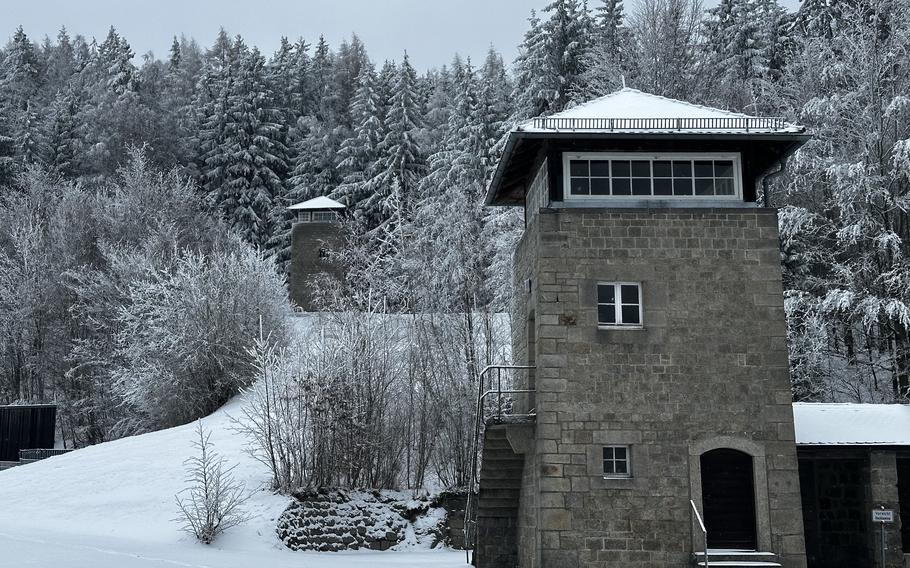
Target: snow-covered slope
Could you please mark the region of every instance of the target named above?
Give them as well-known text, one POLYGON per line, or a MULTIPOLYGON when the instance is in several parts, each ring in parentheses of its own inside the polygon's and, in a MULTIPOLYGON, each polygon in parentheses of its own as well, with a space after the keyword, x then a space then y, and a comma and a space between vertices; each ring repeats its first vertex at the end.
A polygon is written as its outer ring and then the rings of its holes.
POLYGON ((180 566, 215 566, 227 568, 256 565, 281 567, 286 566, 330 567, 351 566, 462 566, 464 554, 450 551, 379 553, 323 554, 292 552, 282 546, 275 533, 276 519, 288 504, 288 499, 267 491, 268 470, 244 452, 245 439, 233 431, 231 416, 239 416, 239 400, 235 400, 202 421, 211 432, 215 450, 237 466, 234 475, 255 492, 245 506, 252 516, 251 520, 221 536, 212 547, 201 545, 179 530, 175 517, 174 495, 186 486, 183 461, 193 454, 192 442, 195 434, 193 424, 105 443, 53 458, 0 472, 0 549, 12 565, 85 567, 180 566))

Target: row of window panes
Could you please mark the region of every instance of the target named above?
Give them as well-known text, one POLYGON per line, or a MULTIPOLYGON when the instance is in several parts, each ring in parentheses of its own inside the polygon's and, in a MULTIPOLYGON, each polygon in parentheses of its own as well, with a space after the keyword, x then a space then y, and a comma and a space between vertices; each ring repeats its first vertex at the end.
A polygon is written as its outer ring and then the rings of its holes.
POLYGON ((572 195, 635 196, 731 196, 735 194, 733 160, 570 160, 570 191, 572 195))
POLYGON ((337 220, 339 216, 335 213, 330 211, 303 211, 298 213, 298 222, 311 222, 315 223, 324 222, 332 222, 337 220))

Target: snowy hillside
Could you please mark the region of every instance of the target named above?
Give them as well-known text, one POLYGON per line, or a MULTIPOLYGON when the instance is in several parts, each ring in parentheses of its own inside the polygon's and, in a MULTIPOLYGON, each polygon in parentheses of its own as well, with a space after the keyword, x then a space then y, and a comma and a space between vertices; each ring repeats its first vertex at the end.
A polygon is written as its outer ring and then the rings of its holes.
POLYGON ((276 519, 289 503, 288 498, 277 496, 265 489, 269 471, 243 451, 244 439, 232 431, 230 416, 240 415, 238 399, 202 421, 211 432, 215 449, 238 467, 234 474, 256 492, 245 505, 253 519, 227 532, 213 546, 200 545, 179 530, 175 517, 174 494, 185 486, 182 461, 192 454, 193 424, 113 441, 0 473, 0 547, 11 564, 79 568, 173 566, 233 568, 253 565, 326 567, 387 566, 427 566, 453 567, 464 565, 464 552, 444 551, 321 554, 289 551, 282 546, 275 534, 276 519))

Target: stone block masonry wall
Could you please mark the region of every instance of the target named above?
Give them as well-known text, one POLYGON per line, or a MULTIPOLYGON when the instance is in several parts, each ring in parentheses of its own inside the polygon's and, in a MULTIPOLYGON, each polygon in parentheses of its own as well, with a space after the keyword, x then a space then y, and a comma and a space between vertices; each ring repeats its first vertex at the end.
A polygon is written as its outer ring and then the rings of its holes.
POLYGON ((537 374, 537 521, 540 567, 685 567, 701 536, 694 533, 688 499, 701 500, 699 454, 717 447, 731 447, 753 454, 756 471, 756 508, 759 548, 778 553, 787 568, 806 566, 791 404, 776 217, 772 209, 544 209, 529 227, 521 245, 535 249, 516 255, 516 274, 532 273, 531 305, 535 313, 537 374), (641 282, 645 323, 641 330, 597 329, 597 282, 641 282), (634 476, 629 479, 604 479, 600 451, 608 444, 630 444, 634 476))
MULTIPOLYGON (((533 279, 536 268, 537 231, 526 231, 519 243, 514 256, 514 304, 512 308, 513 362, 520 365, 528 364, 530 360, 529 355, 528 334, 530 326, 537 327, 536 319, 530 320, 534 298, 531 291, 527 289, 526 282, 531 279, 533 288, 533 279)), ((517 530, 519 565, 527 568, 539 566, 539 534, 537 529, 539 484, 539 465, 536 452, 530 452, 525 455, 520 501, 517 522, 517 530)), ((517 395, 515 403, 516 411, 520 413, 528 412, 531 403, 528 396, 517 395)), ((520 373, 519 377, 529 379, 536 376, 536 371, 531 375, 520 373)), ((530 384, 521 384, 518 388, 528 388, 530 384)))
POLYGON ((872 507, 883 507, 894 511, 895 523, 885 524, 885 563, 881 564, 881 525, 874 522, 872 538, 873 557, 876 561, 876 566, 884 566, 888 568, 904 568, 904 557, 902 549, 900 508, 898 486, 898 476, 896 455, 893 451, 883 450, 873 450, 870 454, 870 494, 872 507))
POLYGON ((316 308, 313 304, 311 285, 311 280, 321 273, 333 274, 340 278, 342 274, 341 269, 326 258, 320 255, 320 251, 336 250, 344 244, 340 226, 336 223, 294 223, 292 230, 292 243, 289 276, 289 291, 291 300, 305 311, 312 311, 316 308))

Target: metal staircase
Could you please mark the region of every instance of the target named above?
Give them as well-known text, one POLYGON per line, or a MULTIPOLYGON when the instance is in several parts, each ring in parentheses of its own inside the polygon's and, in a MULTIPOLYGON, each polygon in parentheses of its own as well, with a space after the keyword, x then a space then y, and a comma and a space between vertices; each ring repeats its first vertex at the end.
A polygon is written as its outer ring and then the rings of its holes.
POLYGON ((472 446, 472 463, 468 502, 465 514, 465 546, 467 554, 474 550, 473 563, 481 568, 488 566, 517 566, 517 547, 507 545, 515 542, 524 460, 524 455, 515 452, 508 438, 509 425, 534 423, 535 411, 531 408, 521 408, 527 405, 513 399, 514 395, 530 395, 535 391, 528 389, 514 388, 514 383, 508 375, 505 380, 502 373, 534 369, 530 366, 494 365, 485 368, 479 376, 472 446))

